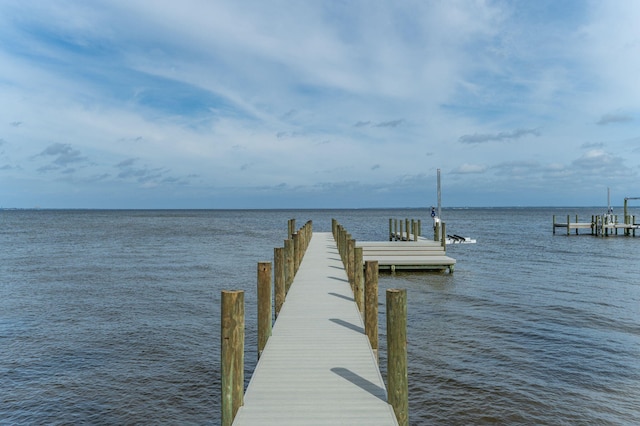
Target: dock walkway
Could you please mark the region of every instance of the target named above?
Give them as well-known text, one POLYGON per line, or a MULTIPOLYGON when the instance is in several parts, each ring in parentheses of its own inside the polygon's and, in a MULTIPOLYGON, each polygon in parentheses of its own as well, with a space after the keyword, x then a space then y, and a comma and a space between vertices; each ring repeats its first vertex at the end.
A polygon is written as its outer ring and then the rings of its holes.
POLYGON ((262 355, 259 360, 244 396, 244 405, 238 410, 233 425, 398 425, 392 406, 387 403, 387 392, 373 352, 364 331, 363 320, 358 310, 332 234, 314 233, 262 355))

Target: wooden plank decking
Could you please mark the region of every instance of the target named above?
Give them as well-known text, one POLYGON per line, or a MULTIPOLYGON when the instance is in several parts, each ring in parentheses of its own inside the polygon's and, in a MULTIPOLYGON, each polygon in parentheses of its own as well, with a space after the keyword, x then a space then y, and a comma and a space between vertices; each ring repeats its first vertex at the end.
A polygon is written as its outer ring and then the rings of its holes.
POLYGON ((456 262, 453 258, 446 256, 445 250, 439 242, 431 241, 419 236, 419 241, 357 242, 357 246, 363 248, 363 260, 377 260, 379 265, 379 269, 390 269, 394 271, 399 269, 416 270, 443 270, 448 269, 452 271, 456 262))
POLYGON ((364 331, 363 321, 354 301, 352 291, 331 233, 314 233, 266 346, 256 367, 244 397, 244 405, 239 409, 233 424, 238 426, 255 425, 398 425, 392 408, 387 402, 387 393, 373 352, 364 331))

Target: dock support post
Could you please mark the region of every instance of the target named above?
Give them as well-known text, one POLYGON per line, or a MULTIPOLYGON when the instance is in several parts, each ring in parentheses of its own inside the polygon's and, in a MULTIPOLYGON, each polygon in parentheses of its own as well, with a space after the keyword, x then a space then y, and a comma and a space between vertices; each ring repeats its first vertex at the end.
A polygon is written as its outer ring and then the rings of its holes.
POLYGON ((570 235, 570 215, 567 215, 567 235, 570 235))
POLYGON ((260 358, 272 331, 272 302, 271 279, 272 266, 271 262, 258 262, 257 271, 257 286, 258 308, 257 318, 258 324, 258 358, 260 358))
POLYGON ((392 218, 390 218, 389 221, 389 241, 393 241, 393 237, 392 218))
POLYGON ((288 239, 284 241, 285 274, 285 293, 288 293, 294 278, 295 273, 294 268, 294 259, 293 261, 294 254, 293 239, 288 239))
POLYGON ((347 249, 347 255, 348 253, 347 260, 348 264, 347 271, 348 278, 351 285, 352 291, 355 296, 355 282, 354 278, 355 260, 355 243, 356 243, 355 239, 352 239, 350 234, 348 234, 347 249))
POLYGON ((365 264, 365 320, 365 331, 377 361, 378 361, 378 279, 379 269, 378 261, 366 261, 365 264))
POLYGON ((363 272, 364 274, 363 266, 363 247, 354 247, 354 296, 358 309, 362 316, 364 313, 365 308, 364 305, 364 279, 363 272))
POLYGON ((446 252, 446 225, 443 221, 441 224, 442 229, 441 244, 441 245, 446 252))
POLYGON ((284 248, 280 247, 274 249, 274 281, 275 317, 277 318, 285 300, 286 291, 285 276, 284 248))
POLYGON ((410 241, 410 228, 409 219, 407 218, 405 218, 405 223, 406 237, 406 241, 410 241))
POLYGON ((388 376, 387 380, 388 382, 389 403, 393 407, 399 426, 408 426, 408 379, 407 356, 407 298, 405 289, 388 289, 386 293, 387 315, 387 334, 388 364, 387 368, 388 376))
POLYGON ((244 312, 244 291, 222 291, 221 296, 221 365, 222 426, 231 426, 239 408, 243 405, 244 371, 244 341, 245 335, 244 312))
POLYGON ((288 239, 292 239, 292 237, 295 232, 295 226, 296 221, 294 217, 293 219, 289 219, 288 224, 288 239))
POLYGON ((293 254, 294 270, 294 277, 297 272, 299 268, 300 264, 301 244, 300 238, 300 234, 296 232, 297 233, 294 233, 292 237, 293 241, 293 250, 294 256, 293 254))
POLYGON ((579 223, 578 216, 576 213, 576 227, 575 232, 577 236, 579 234, 578 231, 579 228, 577 227, 578 221, 579 223))

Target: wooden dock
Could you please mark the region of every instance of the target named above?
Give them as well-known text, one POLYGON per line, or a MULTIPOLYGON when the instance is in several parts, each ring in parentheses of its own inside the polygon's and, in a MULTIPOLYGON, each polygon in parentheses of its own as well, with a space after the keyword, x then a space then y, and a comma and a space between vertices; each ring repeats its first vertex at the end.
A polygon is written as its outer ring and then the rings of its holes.
POLYGON ((379 265, 379 269, 395 271, 400 270, 449 270, 449 272, 453 272, 456 260, 446 255, 445 247, 439 242, 429 240, 423 237, 418 237, 417 241, 414 241, 412 235, 408 241, 362 242, 357 242, 357 246, 363 248, 363 261, 377 260, 379 265))
POLYGON ((590 230, 590 235, 602 236, 617 235, 619 230, 623 231, 623 235, 636 235, 636 230, 640 229, 640 224, 637 224, 635 216, 625 215, 623 222, 618 222, 618 215, 593 215, 590 222, 580 222, 576 214, 574 223, 571 220, 571 215, 567 215, 566 222, 557 222, 555 214, 553 217, 553 234, 556 234, 556 228, 566 228, 566 235, 570 235, 572 230, 578 235, 580 229, 586 229, 590 230))
POLYGON ((235 426, 259 425, 398 425, 394 411, 387 401, 387 392, 377 364, 377 358, 365 334, 362 316, 358 309, 332 233, 314 233, 286 297, 244 396, 244 403, 239 409, 233 422, 235 426))

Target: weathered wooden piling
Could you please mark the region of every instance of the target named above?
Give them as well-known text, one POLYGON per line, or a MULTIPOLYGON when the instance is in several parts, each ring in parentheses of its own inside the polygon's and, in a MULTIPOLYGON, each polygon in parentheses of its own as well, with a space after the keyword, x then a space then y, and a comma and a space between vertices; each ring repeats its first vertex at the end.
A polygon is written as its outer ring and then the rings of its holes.
POLYGON ((232 424, 238 410, 243 404, 244 372, 244 350, 245 330, 244 291, 222 291, 221 296, 221 365, 222 426, 228 426, 232 424))
POLYGON ((364 288, 365 296, 365 316, 364 314, 365 331, 377 361, 378 359, 378 273, 378 261, 367 261, 365 264, 365 284, 364 288))
POLYGON ((275 317, 277 318, 285 300, 286 294, 285 273, 285 269, 284 248, 280 247, 274 249, 274 301, 275 317))
POLYGON ((257 285, 258 307, 257 319, 258 325, 258 357, 259 359, 272 332, 272 295, 271 278, 272 266, 271 262, 258 262, 257 273, 257 285))
POLYGON ((295 275, 294 262, 294 248, 292 239, 288 239, 284 241, 284 248, 285 270, 285 293, 289 293, 288 292, 293 281, 295 275))
MULTIPOLYGON (((364 314, 364 275, 363 267, 364 269, 363 258, 363 247, 354 247, 354 297, 357 306, 361 314, 364 314)), ((355 239, 354 244, 355 246, 355 239)))
POLYGON ((386 294, 387 316, 387 339, 388 361, 387 370, 388 376, 387 380, 388 384, 388 399, 393 408, 400 426, 408 426, 408 378, 407 355, 407 305, 406 290, 402 289, 387 289, 386 294))

